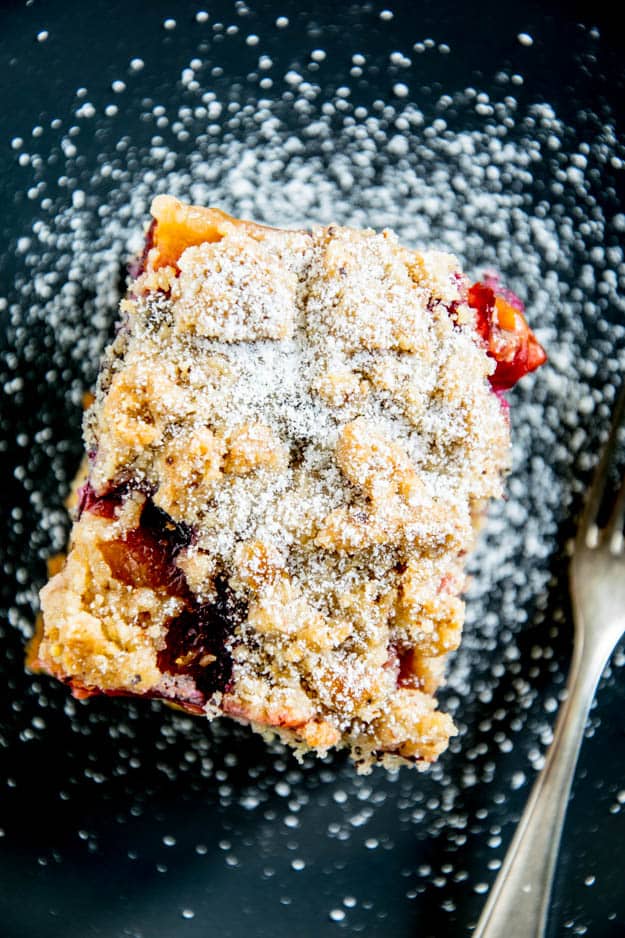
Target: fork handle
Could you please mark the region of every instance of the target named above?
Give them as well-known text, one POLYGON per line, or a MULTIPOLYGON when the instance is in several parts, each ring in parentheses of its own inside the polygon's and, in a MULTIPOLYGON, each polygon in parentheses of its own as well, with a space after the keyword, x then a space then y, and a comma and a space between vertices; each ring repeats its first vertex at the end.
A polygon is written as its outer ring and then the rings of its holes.
POLYGON ((472 938, 542 938, 545 932, 553 875, 573 776, 589 711, 599 679, 609 656, 609 649, 586 647, 580 635, 575 647, 567 687, 567 697, 561 708, 554 730, 554 737, 543 768, 536 781, 504 861, 472 938))

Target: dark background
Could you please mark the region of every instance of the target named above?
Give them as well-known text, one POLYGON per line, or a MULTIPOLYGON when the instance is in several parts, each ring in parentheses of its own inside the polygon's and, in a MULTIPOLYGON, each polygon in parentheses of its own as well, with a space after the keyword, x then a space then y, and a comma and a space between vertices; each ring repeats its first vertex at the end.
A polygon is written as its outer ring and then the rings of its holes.
MULTIPOLYGON (((1 458, 3 655, 0 700, 0 933, 4 938, 212 936, 321 936, 343 930, 373 936, 468 936, 495 874, 488 862, 502 857, 528 793, 528 781, 516 790, 509 783, 540 739, 527 737, 506 754, 490 744, 491 729, 482 723, 510 698, 514 676, 504 676, 488 705, 473 697, 462 704, 463 738, 428 777, 403 772, 398 779, 357 779, 341 757, 302 766, 240 729, 208 729, 156 705, 110 701, 73 702, 51 681, 23 673, 23 635, 14 625, 33 617, 26 579, 40 586, 46 576, 29 492, 12 470, 24 456, 16 435, 48 425, 62 444, 55 457, 69 478, 80 454, 79 408, 65 393, 96 368, 97 361, 80 370, 69 360, 53 393, 38 380, 52 358, 53 332, 40 328, 22 349, 23 392, 1 400, 1 458), (460 751, 471 752, 477 782, 456 795, 451 819, 445 807, 445 786, 465 768, 460 751), (346 817, 346 803, 352 817, 358 805, 375 805, 363 829, 346 817), (344 910, 345 920, 332 922, 329 912, 344 910), (414 811, 424 811, 419 826, 409 817, 414 811), (303 870, 290 866, 301 857, 303 870)), ((463 53, 420 61, 422 87, 452 92, 471 84, 488 90, 498 69, 520 70, 525 80, 516 97, 550 101, 573 129, 609 115, 623 131, 624 45, 611 4, 429 2, 374 4, 285 3, 253 2, 246 30, 263 33, 279 14, 290 17, 289 35, 274 30, 262 45, 286 71, 317 45, 329 52, 323 81, 340 84, 342 74, 333 72, 333 50, 366 49, 380 56, 380 81, 393 82, 387 56, 415 27, 463 53), (377 13, 386 6, 394 11, 393 23, 382 25, 377 13), (515 39, 521 31, 536 38, 529 51, 515 39), (591 41, 588 30, 597 24, 601 33, 591 41)), ((3 3, 0 7, 0 173, 1 218, 0 294, 10 299, 21 264, 14 247, 38 213, 10 144, 12 137, 29 138, 33 125, 70 113, 76 89, 85 85, 95 106, 111 99, 110 86, 134 55, 145 59, 145 69, 133 79, 132 96, 162 96, 198 46, 193 17, 199 8, 228 23, 235 19, 234 3, 61 2, 3 3), (165 17, 176 17, 176 30, 163 31, 165 17), (44 44, 35 39, 42 28, 51 34, 44 44)), ((576 776, 555 883, 548 935, 617 938, 625 934, 625 828, 618 793, 625 785, 624 689, 617 669, 603 680, 576 776)), ((530 609, 527 627, 518 638, 520 672, 529 684, 525 709, 531 717, 561 687, 570 651, 570 616, 551 643, 556 655, 550 667, 537 665, 531 654, 544 627, 530 609)), ((51 504, 60 503, 58 484, 42 452, 29 463, 29 476, 51 504)), ((222 84, 246 73, 258 52, 237 44, 222 84)), ((552 557, 553 595, 544 618, 566 595, 566 559, 552 557)), ((608 215, 623 206, 620 177, 606 175, 603 208, 608 215)), ((138 148, 151 134, 128 103, 121 119, 138 148)), ((105 126, 82 151, 84 178, 111 130, 105 126)), ((52 163, 40 169, 52 188, 60 170, 52 163)), ((565 521, 559 536, 562 547, 574 527, 565 521)))

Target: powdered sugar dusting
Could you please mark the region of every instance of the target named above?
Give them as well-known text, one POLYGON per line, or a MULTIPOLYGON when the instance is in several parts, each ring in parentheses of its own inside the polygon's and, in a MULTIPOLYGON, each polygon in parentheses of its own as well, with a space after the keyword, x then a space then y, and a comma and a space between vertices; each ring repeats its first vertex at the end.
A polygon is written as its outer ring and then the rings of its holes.
MULTIPOLYGON (((134 871, 141 818, 162 837, 171 833, 171 819, 155 820, 148 779, 166 800, 185 791, 195 804, 209 802, 219 833, 203 855, 208 836, 183 829, 175 845, 158 847, 144 866, 157 883, 183 861, 222 863, 225 877, 253 870, 260 853, 263 880, 288 909, 291 877, 306 877, 316 863, 328 885, 324 915, 343 910, 347 927, 385 927, 376 916, 416 902, 450 903, 444 913, 457 920, 458 887, 470 892, 491 880, 509 833, 511 791, 524 797, 546 742, 562 683, 569 621, 562 603, 565 563, 561 552, 607 421, 617 377, 625 365, 623 215, 611 215, 606 182, 622 167, 623 145, 608 119, 573 128, 539 95, 516 96, 522 77, 510 69, 493 85, 425 94, 399 70, 388 88, 349 94, 359 77, 346 75, 336 91, 300 64, 279 74, 260 27, 251 84, 226 89, 212 72, 228 64, 198 49, 205 35, 225 37, 214 49, 227 49, 227 23, 197 12, 198 47, 184 64, 180 85, 148 102, 128 100, 123 122, 104 109, 131 97, 131 77, 118 72, 129 88, 102 105, 78 95, 73 112, 53 115, 12 140, 29 219, 15 236, 23 276, 0 303, 9 321, 9 344, 1 365, 7 439, 17 441, 6 549, 8 640, 13 643, 14 714, 7 734, 27 750, 61 738, 71 767, 51 780, 55 807, 79 802, 86 793, 124 794, 123 820, 114 832, 134 871), (126 259, 139 248, 150 199, 160 190, 268 223, 296 227, 310 221, 393 228, 403 243, 452 251, 470 274, 492 267, 527 303, 529 320, 549 352, 550 365, 511 394, 514 464, 506 501, 492 509, 472 566, 474 576, 463 645, 452 666, 445 701, 463 730, 431 781, 358 779, 339 764, 296 768, 278 749, 269 761, 253 743, 241 768, 237 737, 219 730, 209 738, 204 727, 177 715, 150 716, 135 706, 111 703, 112 711, 71 701, 42 680, 18 678, 21 652, 12 630, 29 633, 46 555, 64 546, 67 527, 59 496, 77 467, 82 392, 91 387, 123 284, 126 259), (383 901, 345 882, 346 848, 376 871, 399 855, 404 865, 383 901), (317 824, 319 848, 302 852, 302 831, 317 824), (470 869, 472 850, 493 859, 470 869), (397 81, 410 89, 405 97, 392 94, 397 81), (306 870, 289 871, 295 858, 306 861, 306 870), (430 851, 415 848, 415 841, 438 845, 430 851), (245 817, 258 822, 251 837, 245 817)), ((70 818, 86 861, 109 847, 106 829, 77 808, 70 818)), ((62 839, 39 850, 39 867, 64 864, 62 839)), ((423 38, 402 54, 419 58, 439 53, 423 38)), ((366 71, 371 57, 364 41, 349 67, 366 71)), ((28 782, 7 764, 8 794, 28 782)), ((192 908, 200 920, 197 904, 185 899, 176 910, 192 908)), ((621 669, 624 655, 617 653, 611 667, 621 669)), ((311 53, 325 44, 313 36, 311 53)), ((327 67, 317 53, 310 65, 327 67)))

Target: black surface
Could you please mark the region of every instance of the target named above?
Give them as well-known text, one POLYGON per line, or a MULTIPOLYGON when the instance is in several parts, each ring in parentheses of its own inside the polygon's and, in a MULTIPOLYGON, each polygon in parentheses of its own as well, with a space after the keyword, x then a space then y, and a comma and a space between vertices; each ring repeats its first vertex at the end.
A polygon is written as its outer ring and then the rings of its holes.
MULTIPOLYGON (((528 792, 528 784, 511 791, 510 782, 537 738, 516 739, 511 752, 479 747, 489 735, 479 725, 514 697, 515 674, 503 675, 492 700, 469 699, 463 712, 462 751, 473 752, 477 784, 462 788, 452 807, 466 839, 458 838, 444 808, 444 789, 437 778, 404 773, 394 782, 375 774, 361 803, 376 806, 362 832, 344 818, 340 792, 348 789, 350 806, 357 804, 352 772, 340 756, 322 767, 307 762, 303 769, 241 730, 210 730, 155 705, 110 701, 70 702, 63 687, 22 673, 22 635, 6 624, 1 692, 0 843, 0 933, 4 938, 213 936, 322 937, 343 928, 370 936, 467 936, 485 898, 473 888, 494 878, 487 862, 502 856, 528 792), (359 902, 342 923, 331 921, 328 914, 352 894, 359 902), (405 818, 421 806, 425 818, 419 827, 405 818), (307 865, 297 873, 290 862, 301 856, 307 865), (283 821, 296 813, 300 827, 288 827, 283 821), (362 848, 366 838, 379 841, 375 849, 362 848), (288 801, 300 798, 299 811, 290 811, 288 801), (500 827, 501 845, 488 845, 500 827), (289 779, 290 795, 278 783, 289 779)), ((252 2, 247 30, 262 33, 278 14, 290 16, 289 36, 274 30, 262 44, 286 71, 319 45, 329 52, 321 82, 339 85, 351 51, 369 50, 380 59, 380 83, 393 84, 387 56, 408 34, 431 35, 463 53, 418 61, 420 85, 452 93, 471 84, 489 90, 499 69, 522 72, 525 82, 515 93, 520 100, 549 100, 579 136, 610 113, 623 130, 623 44, 611 6, 442 2, 387 4, 396 13, 390 25, 376 15, 383 6, 252 2), (519 31, 536 37, 529 51, 515 40, 519 31), (589 28, 599 23, 601 36, 589 39, 589 28)), ((140 150, 153 131, 139 119, 141 96, 163 97, 197 47, 196 9, 210 9, 212 19, 234 20, 234 4, 98 1, 5 3, 0 10, 0 175, 2 250, 0 292, 11 300, 14 276, 21 265, 14 248, 37 214, 9 140, 30 135, 33 125, 71 114, 77 88, 85 86, 96 107, 111 100, 110 82, 124 74, 133 55, 146 59, 113 130, 109 123, 85 142, 76 174, 85 178, 114 133, 124 132, 140 150), (175 16, 178 28, 167 34, 161 22, 175 16), (35 35, 45 27, 51 38, 39 44, 35 35)), ((624 687, 612 675, 603 684, 592 719, 600 725, 584 744, 564 833, 549 928, 551 938, 585 933, 595 938, 617 938, 625 934, 625 812, 610 814, 625 776, 624 687)), ((24 459, 16 434, 50 425, 53 440, 63 441, 47 462, 42 453, 28 471, 51 505, 58 501, 56 474, 69 478, 80 452, 80 408, 67 392, 83 385, 90 370, 68 359, 55 393, 36 377, 49 367, 54 330, 40 325, 23 345, 25 388, 1 403, 8 446, 2 457, 3 606, 32 617, 26 582, 43 583, 42 535, 32 531, 38 515, 13 468, 24 459), (20 523, 10 513, 18 505, 24 513, 20 523)), ((570 649, 568 621, 553 640, 554 669, 537 668, 531 654, 545 627, 537 610, 529 609, 527 627, 518 639, 520 674, 528 683, 527 705, 536 714, 561 683, 570 649)), ((221 85, 243 78, 258 52, 234 43, 221 85)), ((553 585, 544 621, 566 592, 566 560, 553 558, 553 585)), ((606 173, 603 209, 609 216, 623 202, 618 174, 606 173)), ((446 777, 454 781, 467 764, 456 748, 443 759, 446 777)), ((60 168, 46 162, 39 174, 54 189, 60 168)), ((573 527, 565 521, 559 537, 562 546, 573 527)), ((366 101, 372 90, 364 86, 353 93, 366 101)), ((514 738, 508 714, 501 725, 514 738)))

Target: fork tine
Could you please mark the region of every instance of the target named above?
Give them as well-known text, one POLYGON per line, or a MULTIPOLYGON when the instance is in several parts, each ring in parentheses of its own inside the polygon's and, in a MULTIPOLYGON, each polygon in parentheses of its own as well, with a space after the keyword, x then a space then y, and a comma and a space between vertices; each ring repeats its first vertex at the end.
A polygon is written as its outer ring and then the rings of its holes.
MULTIPOLYGON (((622 383, 614 409, 610 432, 594 474, 593 480, 581 518, 578 530, 580 538, 589 546, 595 546, 597 538, 597 518, 605 490, 605 486, 608 475, 608 471, 617 443, 619 428, 625 417, 625 382, 622 383)), ((617 507, 621 500, 622 491, 617 500, 617 507)), ((611 521, 614 519, 614 512, 611 521)))

